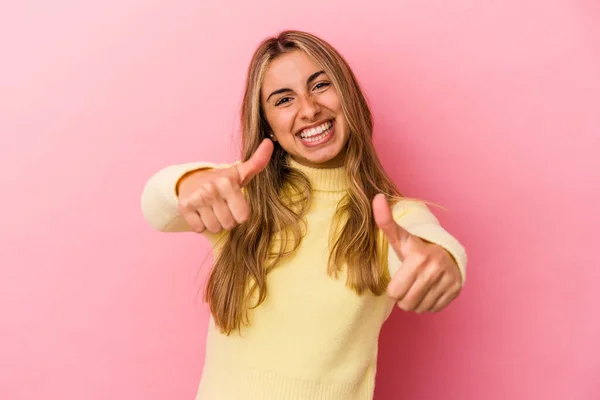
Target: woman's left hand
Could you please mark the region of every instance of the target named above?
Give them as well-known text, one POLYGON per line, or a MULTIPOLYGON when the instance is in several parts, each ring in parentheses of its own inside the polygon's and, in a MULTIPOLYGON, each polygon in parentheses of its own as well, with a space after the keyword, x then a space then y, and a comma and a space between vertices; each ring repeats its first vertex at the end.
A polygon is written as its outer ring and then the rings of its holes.
POLYGON ((414 311, 418 313, 440 311, 459 295, 462 288, 462 279, 460 271, 453 257, 441 246, 425 241, 411 234, 396 223, 384 195, 378 194, 373 201, 373 213, 378 227, 383 231, 396 254, 402 262, 402 266, 396 271, 387 288, 387 294, 396 301, 399 307, 406 311, 414 311))

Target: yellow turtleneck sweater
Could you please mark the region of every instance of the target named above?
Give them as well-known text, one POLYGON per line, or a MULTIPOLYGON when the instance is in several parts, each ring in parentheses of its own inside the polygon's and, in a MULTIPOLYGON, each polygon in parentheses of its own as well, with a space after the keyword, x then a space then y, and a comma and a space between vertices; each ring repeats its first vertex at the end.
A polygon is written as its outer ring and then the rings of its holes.
MULTIPOLYGON (((307 233, 294 257, 285 260, 267 275, 268 292, 265 301, 250 314, 251 325, 243 328, 241 334, 236 331, 228 336, 221 334, 210 319, 206 348, 205 364, 196 400, 369 400, 373 398, 379 331, 393 308, 393 303, 386 295, 378 296, 367 294, 359 296, 345 286, 345 276, 342 272, 336 280, 327 274, 328 236, 336 206, 347 190, 344 168, 326 169, 309 168, 290 160, 292 167, 299 169, 309 178, 313 191, 310 209, 307 215, 307 233)), ((166 232, 189 231, 189 227, 178 212, 175 188, 178 181, 185 173, 201 168, 218 168, 230 166, 224 164, 191 163, 168 166, 149 178, 142 195, 142 208, 145 219, 157 230, 166 232)), ((443 229, 425 205, 406 201, 394 205, 393 214, 397 222, 411 233, 445 248, 456 260, 464 280, 467 260, 465 251, 459 242, 443 229)), ((388 267, 391 275, 401 264, 392 249, 387 248, 388 267)), ((215 238, 207 235, 211 242, 215 238)))

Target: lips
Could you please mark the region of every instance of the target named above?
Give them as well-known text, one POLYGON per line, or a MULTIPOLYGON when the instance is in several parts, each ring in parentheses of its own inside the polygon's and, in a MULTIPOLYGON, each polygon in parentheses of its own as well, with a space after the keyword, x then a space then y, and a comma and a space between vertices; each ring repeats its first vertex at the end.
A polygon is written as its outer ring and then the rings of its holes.
POLYGON ((335 126, 334 121, 329 121, 324 124, 318 126, 309 130, 303 130, 301 135, 310 135, 306 137, 302 136, 297 136, 301 143, 305 146, 309 148, 317 147, 322 145, 333 139, 335 126))
POLYGON ((326 131, 332 127, 332 120, 326 120, 326 121, 319 123, 303 129, 296 134, 303 139, 308 139, 319 135, 326 131))

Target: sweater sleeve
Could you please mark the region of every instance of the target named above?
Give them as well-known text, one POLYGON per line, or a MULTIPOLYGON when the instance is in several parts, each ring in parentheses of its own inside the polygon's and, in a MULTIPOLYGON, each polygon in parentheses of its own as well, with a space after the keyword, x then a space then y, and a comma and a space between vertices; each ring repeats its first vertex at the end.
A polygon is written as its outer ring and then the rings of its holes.
MULTIPOLYGON (((461 273, 463 285, 466 280, 466 275, 467 255, 465 249, 458 240, 449 233, 440 225, 438 220, 425 204, 414 201, 400 201, 393 206, 392 213, 396 222, 410 233, 422 239, 438 245, 442 247, 450 253, 456 262, 461 273)), ((388 266, 391 277, 400 266, 401 262, 390 245, 388 248, 388 266)))
POLYGON ((158 171, 148 179, 143 189, 141 197, 141 206, 143 217, 149 224, 153 228, 158 231, 165 232, 190 232, 191 228, 179 212, 178 208, 179 204, 176 189, 179 181, 187 174, 191 172, 203 169, 226 168, 232 166, 229 164, 219 164, 204 162, 191 162, 193 163, 177 164, 168 166, 158 171))

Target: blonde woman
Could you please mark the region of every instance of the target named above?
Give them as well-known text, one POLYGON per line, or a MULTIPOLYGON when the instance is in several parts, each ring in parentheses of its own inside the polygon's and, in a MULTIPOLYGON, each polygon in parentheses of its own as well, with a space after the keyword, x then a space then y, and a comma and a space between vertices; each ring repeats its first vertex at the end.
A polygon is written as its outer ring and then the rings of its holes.
POLYGON ((249 66, 242 109, 243 147, 240 161, 231 165, 200 162, 168 166, 151 176, 142 195, 143 214, 152 227, 162 232, 191 231, 205 235, 215 247, 215 261, 204 293, 211 312, 204 367, 197 398, 203 400, 364 400, 373 398, 379 331, 395 305, 407 311, 434 312, 443 309, 458 295, 464 283, 467 258, 463 246, 441 226, 425 204, 404 198, 381 166, 372 143, 372 120, 369 108, 349 65, 331 45, 314 35, 297 31, 286 31, 259 44, 249 66))

